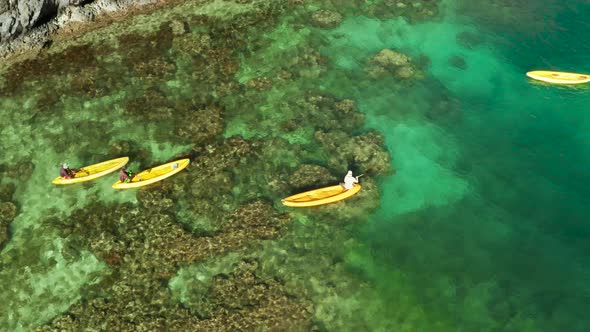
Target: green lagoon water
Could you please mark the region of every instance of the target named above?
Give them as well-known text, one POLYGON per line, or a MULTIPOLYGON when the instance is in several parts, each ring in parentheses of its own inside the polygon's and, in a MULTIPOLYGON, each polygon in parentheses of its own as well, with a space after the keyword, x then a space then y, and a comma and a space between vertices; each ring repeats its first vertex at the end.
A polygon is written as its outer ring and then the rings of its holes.
MULTIPOLYGON (((65 155, 70 164, 92 163, 113 152, 110 146, 121 141, 133 141, 134 169, 178 156, 193 155, 191 138, 177 142, 168 133, 177 130, 174 120, 160 119, 142 126, 136 114, 125 113, 129 100, 146 94, 145 84, 158 86, 158 92, 170 100, 222 105, 225 124, 219 139, 240 135, 246 139, 281 139, 290 143, 253 169, 233 171, 230 210, 236 204, 259 197, 273 201, 277 210, 280 193, 268 188, 274 178, 260 173, 272 168, 297 169, 297 149, 316 149, 313 120, 297 118, 299 104, 288 104, 297 96, 312 92, 354 101, 365 118, 364 127, 353 129, 355 136, 373 128, 382 134, 395 173, 372 177, 379 190, 379 205, 367 216, 354 214, 355 198, 345 203, 352 220, 342 221, 331 211, 292 212, 297 221, 288 232, 317 241, 308 252, 340 248, 327 256, 340 267, 321 270, 301 252, 284 250, 285 256, 301 257, 301 267, 282 261, 308 289, 315 308, 311 318, 316 329, 331 331, 588 331, 590 327, 590 243, 590 89, 586 86, 564 87, 533 83, 523 74, 532 69, 546 69, 589 73, 590 4, 586 1, 499 1, 478 5, 459 0, 440 2, 437 13, 430 19, 414 21, 406 15, 386 17, 367 15, 366 4, 348 5, 354 1, 310 2, 289 13, 278 10, 275 21, 252 23, 250 39, 232 52, 240 67, 226 82, 246 85, 250 78, 275 75, 280 68, 300 68, 292 83, 276 84, 269 90, 234 96, 209 87, 206 81, 220 78, 187 60, 183 52, 164 54, 176 66, 160 84, 149 80, 160 73, 126 74, 118 53, 145 43, 130 46, 109 42, 108 32, 91 40, 105 40, 115 48, 98 56, 97 62, 80 68, 96 76, 95 66, 101 66, 100 78, 130 75, 125 84, 104 84, 103 91, 94 97, 66 93, 72 78, 80 74, 55 65, 37 81, 28 75, 25 92, 4 93, 0 101, 0 137, 2 148, 0 163, 5 166, 30 159, 35 169, 25 181, 3 178, 1 184, 13 183, 19 213, 10 226, 11 238, 2 249, 0 279, 6 301, 0 301, 0 330, 26 330, 47 323, 89 294, 82 290, 99 282, 109 266, 84 248, 73 258, 63 254, 64 238, 42 221, 48 216, 65 219, 94 200, 109 204, 137 204, 136 192, 111 192, 112 177, 77 187, 56 187, 49 184, 65 155), (386 47, 409 55, 419 72, 417 79, 401 80, 388 76, 369 79, 366 69, 368 59, 386 47), (306 21, 316 9, 340 10, 344 16, 337 28, 315 28, 306 21), (310 47, 326 62, 321 66, 291 59, 308 53, 310 47), (307 125, 287 133, 281 132, 280 122, 291 119, 307 125), (343 231, 336 238, 318 229, 322 223, 343 231), (54 85, 61 95, 46 108, 48 90, 54 85)), ((202 265, 184 268, 170 283, 170 291, 183 301, 202 265)), ((237 18, 249 7, 217 5, 187 13, 182 8, 173 14, 179 17, 199 14, 237 18)), ((327 166, 335 176, 341 176, 321 152, 305 156, 305 162, 327 166)), ((138 17, 130 26, 149 27, 155 16, 138 17)), ((341 165, 342 175, 357 164, 341 165)), ((193 34, 207 30, 196 23, 193 34)), ((191 225, 190 216, 178 218, 191 225)), ((230 254, 220 261, 236 260, 230 254)), ((258 257, 271 259, 268 252, 258 257)))

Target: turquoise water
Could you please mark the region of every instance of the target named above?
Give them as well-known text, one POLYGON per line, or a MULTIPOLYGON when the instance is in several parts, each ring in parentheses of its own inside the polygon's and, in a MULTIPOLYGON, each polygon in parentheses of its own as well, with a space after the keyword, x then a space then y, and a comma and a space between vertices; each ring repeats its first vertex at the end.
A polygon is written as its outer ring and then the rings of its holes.
MULTIPOLYGON (((588 4, 581 2, 567 6, 548 6, 542 30, 528 33, 515 26, 513 30, 477 23, 488 13, 462 12, 449 2, 449 15, 437 22, 409 26, 402 20, 378 21, 360 17, 349 19, 331 35, 334 39, 326 49, 345 70, 356 71, 363 56, 385 48, 398 49, 413 55, 425 54, 431 62, 426 75, 428 80, 402 89, 402 95, 388 93, 393 82, 345 91, 356 95, 362 110, 370 115, 368 125, 384 132, 397 174, 381 181, 381 206, 360 237, 366 246, 351 259, 384 293, 384 306, 395 312, 397 298, 405 295, 393 282, 410 283, 419 308, 442 322, 448 322, 450 330, 585 331, 590 323, 584 314, 590 304, 587 282, 590 263, 587 252, 590 169, 589 146, 590 118, 586 109, 590 98, 587 87, 565 88, 531 83, 522 75, 528 70, 543 68, 587 72, 590 68, 586 60, 590 45, 582 37, 590 32, 583 20, 590 12, 588 4), (442 97, 456 105, 458 115, 428 116, 428 100, 442 97), (472 32, 481 42, 467 48, 458 42, 456 36, 465 31, 472 32), (456 54, 465 60, 465 68, 455 68, 448 63, 456 54), (344 53, 343 49, 359 51, 359 58, 344 53), (560 13, 551 19, 549 11, 557 7, 560 13)), ((423 324, 419 330, 439 330, 434 320, 423 324)))
POLYGON ((590 95, 587 86, 561 87, 531 82, 523 73, 536 68, 590 73, 587 61, 590 5, 580 0, 563 4, 557 1, 495 1, 476 5, 463 1, 442 1, 430 15, 428 2, 400 7, 390 1, 330 1, 295 5, 291 2, 211 5, 197 10, 190 4, 139 18, 87 36, 89 46, 64 57, 42 58, 52 65, 39 72, 33 63, 19 68, 24 74, 4 77, 0 114, 6 121, 0 122, 2 186, 14 185, 15 191, 0 200, 14 202, 19 214, 10 222, 10 238, 0 253, 0 282, 11 285, 0 305, 0 330, 108 328, 114 330, 145 324, 147 330, 242 329, 354 331, 587 331, 590 327, 589 247, 590 165, 590 95), (123 152, 131 156, 134 170, 179 157, 192 157, 192 166, 163 184, 137 191, 111 192, 112 177, 77 187, 57 188, 49 183, 65 154, 71 164, 91 163, 123 152), (289 210, 277 202, 288 193, 337 181, 350 168, 365 175, 361 194, 345 202, 319 209, 289 210), (379 72, 370 59, 385 48, 409 55, 413 78, 400 79, 390 72, 379 72), (310 23, 310 15, 320 8, 341 12, 343 19, 336 27, 320 28, 310 23), (17 182, 9 166, 16 163, 31 170, 17 182), (185 22, 185 34, 172 33, 166 26, 172 20, 185 22), (342 99, 353 99, 358 113, 333 106, 342 99), (322 166, 311 175, 300 170, 301 164, 322 166), (77 54, 90 54, 94 63, 76 61, 77 54), (297 171, 312 179, 295 185, 297 171), (374 129, 384 140, 367 134, 374 129), (118 29, 129 34, 115 38, 118 29))

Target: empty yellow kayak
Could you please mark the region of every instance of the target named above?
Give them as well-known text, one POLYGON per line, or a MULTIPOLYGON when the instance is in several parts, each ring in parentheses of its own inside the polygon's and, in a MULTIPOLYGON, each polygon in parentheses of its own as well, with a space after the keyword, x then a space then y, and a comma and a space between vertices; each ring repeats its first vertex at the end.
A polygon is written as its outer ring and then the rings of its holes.
POLYGON ((341 185, 337 185, 314 190, 309 191, 288 197, 282 200, 283 205, 293 207, 308 207, 321 205, 335 202, 343 200, 353 196, 361 190, 361 185, 355 184, 353 188, 349 190, 345 190, 341 185))
POLYGON ((181 159, 148 169, 135 174, 130 182, 124 183, 118 180, 112 187, 116 189, 125 189, 141 187, 150 184, 160 181, 173 175, 179 172, 188 166, 190 161, 189 159, 181 159))
POLYGON ((590 81, 590 75, 575 73, 562 72, 550 71, 531 71, 526 73, 527 76, 534 79, 546 82, 558 84, 576 84, 585 83, 590 81))
POLYGON ((70 184, 88 181, 92 180, 110 173, 116 171, 122 167, 129 161, 129 157, 122 157, 87 166, 80 168, 78 172, 76 172, 73 178, 67 179, 60 176, 53 180, 52 183, 57 184, 70 184))

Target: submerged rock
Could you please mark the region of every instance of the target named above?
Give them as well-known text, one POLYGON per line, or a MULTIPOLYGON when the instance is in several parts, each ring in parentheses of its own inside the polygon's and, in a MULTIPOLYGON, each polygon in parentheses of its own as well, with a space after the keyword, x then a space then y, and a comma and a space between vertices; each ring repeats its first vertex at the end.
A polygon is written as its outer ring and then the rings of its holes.
POLYGON ((409 22, 418 22, 423 21, 434 15, 438 10, 438 5, 439 1, 432 0, 418 1, 390 0, 386 0, 382 1, 370 1, 365 10, 367 15, 376 17, 380 19, 390 19, 401 16, 406 18, 409 22))
POLYGON ((162 185, 158 188, 140 189, 137 194, 137 198, 141 205, 147 210, 152 210, 162 212, 166 211, 170 211, 175 205, 169 194, 166 190, 162 190, 162 185))
POLYGON ((11 202, 0 202, 0 248, 8 238, 8 230, 10 222, 16 217, 17 213, 17 207, 11 202))
POLYGON ((169 26, 171 29, 173 34, 178 36, 186 33, 190 30, 187 23, 180 20, 174 19, 170 22, 169 26))
POLYGON ((30 161, 24 160, 13 164, 9 165, 6 170, 6 175, 11 178, 15 179, 19 179, 19 181, 23 181, 30 177, 35 169, 35 165, 30 161))
POLYGON ((475 48, 476 47, 482 43, 482 37, 479 35, 473 32, 468 31, 464 31, 456 35, 456 39, 457 43, 466 48, 471 49, 475 48))
POLYGON ((375 78, 391 74, 400 79, 408 79, 416 77, 416 69, 410 57, 400 52, 389 49, 383 49, 377 54, 369 59, 369 63, 365 70, 369 76, 375 78))
POLYGON ((222 133, 224 126, 224 122, 222 116, 222 108, 215 106, 208 107, 191 111, 185 111, 178 121, 176 120, 176 130, 175 132, 179 137, 196 144, 202 144, 211 141, 218 135, 222 133))
POLYGON ((340 101, 339 101, 334 104, 335 108, 340 112, 347 115, 352 113, 356 111, 356 102, 353 100, 349 99, 345 99, 340 101))
POLYGON ((384 49, 370 59, 375 64, 388 69, 409 64, 411 60, 408 56, 402 53, 389 49, 384 49))
POLYGON ((208 331, 233 330, 308 331, 311 327, 310 321, 313 311, 313 305, 299 295, 290 294, 283 281, 268 277, 262 270, 262 263, 256 258, 240 258, 235 254, 230 254, 220 258, 182 269, 176 278, 171 281, 172 290, 183 304, 192 310, 202 319, 201 328, 208 331))
POLYGON ((327 168, 317 165, 310 165, 306 164, 299 167, 293 174, 289 179, 289 184, 294 187, 299 189, 304 188, 320 187, 329 185, 333 185, 338 183, 338 179, 330 173, 330 172, 327 168))
MULTIPOLYGON (((85 244, 94 254, 109 265, 112 270, 99 284, 91 286, 85 291, 87 298, 71 306, 68 312, 38 331, 49 331, 56 327, 68 330, 78 330, 100 329, 106 326, 110 330, 137 330, 137 324, 142 324, 146 331, 169 329, 182 331, 189 330, 218 330, 222 327, 233 326, 243 328, 280 325, 301 310, 301 306, 283 294, 282 286, 276 281, 259 279, 252 271, 258 264, 254 265, 250 262, 240 262, 236 267, 240 273, 214 277, 206 294, 209 299, 197 309, 202 318, 211 314, 211 319, 201 319, 192 311, 173 300, 167 285, 180 266, 197 262, 232 251, 243 250, 263 239, 273 239, 282 234, 290 218, 287 214, 278 213, 270 203, 260 200, 244 204, 230 213, 222 213, 222 227, 217 234, 210 236, 196 236, 176 222, 174 212, 169 210, 168 204, 151 208, 145 205, 157 200, 160 194, 153 195, 141 194, 141 209, 130 204, 107 206, 99 204, 74 211, 71 218, 59 225, 62 235, 78 246, 85 244), (67 316, 76 316, 77 320, 69 320, 67 316)), ((308 313, 297 319, 295 323, 307 322, 308 313)), ((169 191, 170 197, 174 197, 174 188, 162 188, 163 192, 169 191)), ((56 225, 53 220, 47 222, 56 225)))
POLYGON ((270 78, 266 77, 259 77, 251 79, 247 83, 248 88, 253 88, 258 91, 263 91, 270 90, 272 87, 272 81, 270 78))
POLYGON ((449 63, 450 65, 459 69, 465 69, 467 68, 467 64, 464 58, 455 55, 449 59, 449 63))
POLYGON ((0 185, 0 201, 8 201, 12 200, 12 197, 16 189, 15 185, 11 183, 8 184, 0 185))
POLYGON ((329 161, 330 168, 335 169, 340 169, 345 171, 344 167, 349 166, 354 166, 359 172, 374 175, 384 175, 389 174, 392 170, 389 153, 384 147, 384 141, 382 136, 376 132, 370 132, 362 135, 350 137, 346 133, 339 131, 327 132, 319 131, 315 133, 315 137, 326 149, 332 157, 329 161))
POLYGON ((320 10, 313 13, 311 18, 312 20, 312 24, 319 27, 326 28, 332 28, 336 27, 341 23, 342 19, 342 15, 337 12, 326 10, 320 10))
POLYGON ((395 74, 398 78, 407 79, 411 78, 415 75, 415 71, 413 67, 411 66, 402 66, 395 70, 395 74))

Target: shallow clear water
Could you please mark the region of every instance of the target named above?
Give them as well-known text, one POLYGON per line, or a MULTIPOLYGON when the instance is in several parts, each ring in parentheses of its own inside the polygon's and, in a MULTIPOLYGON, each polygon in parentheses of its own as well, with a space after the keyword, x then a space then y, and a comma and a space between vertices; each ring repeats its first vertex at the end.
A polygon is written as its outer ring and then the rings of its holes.
MULTIPOLYGON (((233 19, 207 21, 194 15, 226 16, 249 11, 249 6, 213 6, 192 15, 185 9, 140 18, 122 30, 147 29, 151 34, 108 40, 109 32, 94 37, 96 63, 56 64, 38 79, 32 74, 23 81, 30 89, 9 91, 6 85, 0 101, 3 184, 13 183, 20 214, 11 222, 11 240, 2 248, 0 282, 12 285, 5 294, 0 328, 25 330, 47 323, 64 312, 92 312, 79 300, 120 294, 106 281, 121 276, 155 276, 169 280, 161 289, 171 293, 171 303, 181 303, 202 319, 216 311, 207 306, 216 302, 209 287, 215 276, 231 274, 241 256, 260 261, 260 277, 280 280, 291 297, 312 301, 311 326, 332 331, 587 331, 590 321, 585 314, 590 307, 589 207, 590 203, 590 116, 586 109, 590 96, 587 86, 563 87, 531 82, 523 73, 537 68, 590 73, 587 61, 590 5, 581 1, 561 2, 494 1, 476 6, 466 1, 443 1, 431 19, 407 19, 413 15, 369 15, 368 5, 351 5, 352 1, 311 2, 292 11, 265 6, 274 20, 253 22, 239 33, 226 28, 233 19), (176 204, 171 218, 195 234, 219 234, 219 243, 238 236, 220 226, 241 205, 260 198, 271 202, 275 210, 289 213, 293 221, 283 237, 205 253, 203 258, 181 261, 163 272, 140 274, 102 257, 98 238, 112 236, 98 225, 100 237, 88 229, 89 246, 60 231, 72 216, 99 215, 120 205, 141 214, 150 209, 136 191, 110 192, 111 178, 76 187, 55 187, 49 182, 66 154, 70 164, 93 163, 105 155, 128 152, 135 170, 180 156, 194 157, 195 164, 236 134, 264 148, 223 168, 203 162, 152 191, 170 194, 176 204), (287 180, 302 163, 324 166, 336 180, 349 168, 365 173, 363 195, 331 208, 296 211, 281 208, 277 201, 297 188, 287 180), (343 141, 372 129, 381 133, 395 171, 388 176, 377 160, 357 160, 319 140, 316 131, 343 133, 343 141), (371 77, 371 58, 386 47, 407 54, 417 75, 405 81, 387 73, 371 77), (365 121, 359 128, 354 114, 334 115, 324 109, 331 101, 309 102, 317 94, 354 100, 365 121), (320 7, 340 11, 345 17, 337 27, 328 29, 310 26, 309 15, 320 7), (24 182, 8 178, 7 165, 30 159, 34 169, 24 182), (157 25, 173 18, 190 22, 188 35, 177 36, 157 25), (272 77, 271 88, 252 78, 272 77), (208 121, 198 122, 189 109, 208 121), (157 115, 146 114, 145 109, 158 109, 157 115)), ((152 256, 139 254, 129 261, 140 266, 152 256)), ((349 141, 362 146, 347 148, 363 155, 366 141, 349 141)), ((133 224, 136 220, 123 214, 121 223, 133 224)), ((142 312, 146 322, 154 317, 142 312)))

